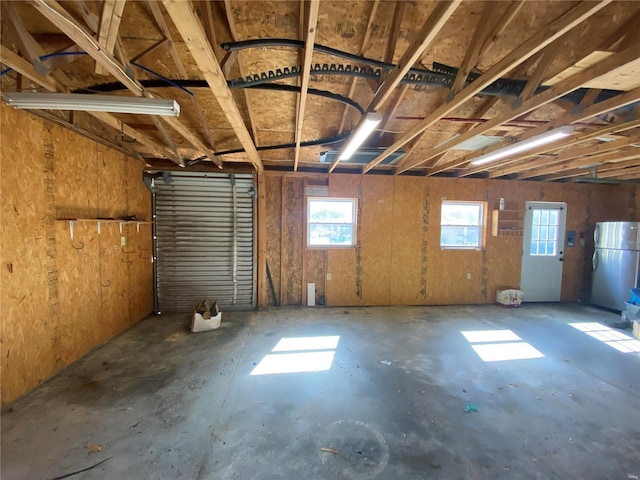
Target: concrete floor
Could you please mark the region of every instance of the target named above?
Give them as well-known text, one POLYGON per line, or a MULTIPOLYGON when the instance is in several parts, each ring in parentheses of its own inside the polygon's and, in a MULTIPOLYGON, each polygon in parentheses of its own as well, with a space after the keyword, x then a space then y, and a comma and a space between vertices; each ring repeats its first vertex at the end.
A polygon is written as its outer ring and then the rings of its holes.
MULTIPOLYGON (((616 320, 617 315, 578 305, 527 305, 517 310, 490 306, 353 308, 284 308, 255 313, 224 313, 221 330, 193 335, 185 331, 186 315, 152 317, 88 355, 2 412, 2 479, 51 479, 108 459, 97 467, 73 477, 79 479, 425 479, 630 479, 640 475, 640 353, 623 353, 568 325, 572 322, 600 322, 616 320), (249 375, 283 337, 340 336, 329 371, 249 375), (511 330, 545 356, 539 358, 484 362, 460 331, 511 330), (464 412, 469 403, 477 407, 477 412, 464 412)), ((515 352, 527 351, 519 344, 515 352)))

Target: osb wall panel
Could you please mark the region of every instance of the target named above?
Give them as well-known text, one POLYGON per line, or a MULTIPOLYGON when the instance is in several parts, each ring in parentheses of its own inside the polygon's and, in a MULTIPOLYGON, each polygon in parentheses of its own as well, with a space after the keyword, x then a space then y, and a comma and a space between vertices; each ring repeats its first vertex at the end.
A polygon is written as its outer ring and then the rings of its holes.
MULTIPOLYGON (((274 176, 265 176, 266 200, 265 218, 266 226, 266 249, 265 256, 273 282, 273 286, 279 303, 281 298, 280 283, 281 236, 282 214, 281 198, 282 186, 282 178, 274 176)), ((276 305, 269 284, 258 287, 267 289, 267 305, 276 305)))
POLYGON ((426 285, 428 269, 427 235, 431 227, 429 221, 430 202, 428 195, 429 191, 425 179, 394 176, 393 207, 391 229, 393 233, 392 241, 390 283, 395 287, 390 290, 390 304, 420 304, 426 300, 426 285))
MULTIPOLYGON (((357 241, 357 248, 340 248, 328 250, 327 269, 327 274, 331 274, 331 280, 327 279, 326 286, 327 305, 362 305, 362 266, 361 243, 361 222, 358 222, 357 241)), ((362 210, 362 175, 353 175, 331 174, 329 178, 329 195, 335 197, 358 198, 358 220, 360 219, 362 210)))
POLYGON ((281 304, 286 305, 298 305, 302 303, 302 286, 303 242, 304 234, 303 230, 304 200, 304 180, 299 177, 282 177, 282 192, 281 257, 281 270, 280 274, 281 290, 281 304))
POLYGON ((362 302, 366 305, 386 305, 390 304, 391 280, 391 261, 393 254, 393 228, 389 228, 393 223, 393 209, 394 179, 390 176, 365 176, 363 180, 360 221, 359 238, 362 268, 361 282, 362 296, 362 302))
POLYGON ((326 274, 327 250, 310 249, 306 249, 307 263, 307 283, 315 283, 315 303, 318 305, 322 296, 326 304, 326 291, 325 282, 326 274))
MULTIPOLYGON (((466 304, 494 302, 496 289, 517 288, 520 283, 523 236, 491 236, 491 210, 497 209, 500 197, 505 199, 507 209, 524 212, 526 201, 567 202, 566 231, 576 231, 576 247, 563 247, 564 257, 561 299, 565 301, 589 300, 591 276, 592 236, 596 221, 619 220, 640 221, 639 190, 637 186, 568 184, 493 180, 330 174, 328 178, 330 196, 357 198, 359 202, 357 244, 355 248, 320 250, 306 250, 307 282, 316 281, 318 290, 320 273, 332 276, 325 281, 326 305, 466 304), (482 251, 440 250, 440 225, 441 203, 446 200, 484 201, 487 206, 487 234, 485 247, 482 251), (322 271, 322 254, 326 255, 326 269, 322 271)), ((278 197, 283 190, 277 182, 291 180, 287 174, 268 176, 274 187, 267 191, 268 202, 275 203, 267 212, 267 223, 278 222, 278 197)), ((287 224, 298 218, 289 211, 284 219, 287 224)), ((282 264, 281 275, 289 276, 286 265, 282 264)))
POLYGON ((2 404, 12 401, 92 349, 147 315, 152 309, 151 225, 123 225, 122 234, 117 223, 101 223, 100 234, 96 223, 74 223, 72 239, 67 218, 90 218, 135 215, 141 220, 150 220, 151 197, 142 180, 143 164, 31 115, 2 106, 0 110, 2 130, 1 161, 2 220, 1 257, 1 331, 2 404))

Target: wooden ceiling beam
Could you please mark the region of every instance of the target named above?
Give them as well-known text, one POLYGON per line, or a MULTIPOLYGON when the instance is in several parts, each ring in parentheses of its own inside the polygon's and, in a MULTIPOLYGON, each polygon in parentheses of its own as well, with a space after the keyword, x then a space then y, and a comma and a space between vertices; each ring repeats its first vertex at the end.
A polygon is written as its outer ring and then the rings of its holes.
MULTIPOLYGON (((490 178, 495 178, 507 175, 512 175, 518 173, 518 178, 529 178, 529 171, 540 168, 551 167, 580 157, 597 154, 621 148, 637 141, 629 138, 624 138, 611 142, 603 142, 597 145, 593 145, 577 148, 580 144, 593 139, 601 135, 593 133, 601 131, 598 130, 589 134, 578 137, 568 145, 573 147, 569 150, 560 154, 554 158, 547 158, 538 160, 517 162, 517 164, 506 168, 500 167, 489 174, 490 178)), ((633 128, 640 125, 640 120, 635 120, 631 122, 624 122, 620 124, 620 128, 633 128)))
MULTIPOLYGON (((595 2, 582 2, 572 8, 529 38, 453 97, 450 102, 443 104, 388 148, 380 155, 373 160, 362 170, 366 173, 373 168, 398 149, 415 138, 430 127, 445 115, 455 110, 490 84, 556 40, 610 3, 612 0, 603 0, 595 2)), ((427 161, 421 160, 405 168, 411 168, 427 161)))
MULTIPOLYGON (((46 18, 87 52, 95 60, 101 63, 109 72, 135 95, 150 98, 156 98, 150 92, 146 91, 142 85, 128 75, 124 66, 100 43, 87 30, 77 23, 69 13, 55 0, 30 0, 31 4, 46 18)), ((162 120, 183 136, 187 140, 207 158, 215 163, 221 168, 222 163, 191 130, 187 129, 176 117, 163 116, 162 120)))
MULTIPOLYGON (((245 88, 241 90, 245 100, 245 104, 247 112, 249 125, 254 145, 259 145, 259 140, 255 123, 255 119, 249 94, 249 89, 245 88)), ((234 19, 233 9, 231 4, 231 0, 224 0, 225 10, 228 24, 233 41, 239 41, 239 37, 237 31, 234 19)), ((244 65, 241 54, 239 52, 236 57, 239 73, 242 78, 246 78, 244 65)))
MULTIPOLYGON (((170 31, 162 13, 159 4, 154 0, 149 0, 148 4, 155 21, 163 35, 168 41, 169 51, 178 72, 182 79, 189 78, 181 58, 176 48, 170 31)), ((215 142, 211 131, 205 118, 204 113, 194 94, 190 95, 190 101, 202 129, 211 149, 215 151, 215 142)))
MULTIPOLYGON (((67 92, 68 90, 54 79, 51 75, 42 75, 34 70, 33 65, 4 46, 0 44, 0 56, 2 63, 18 72, 37 83, 50 92, 67 92)), ((167 157, 166 153, 158 146, 156 142, 132 128, 111 114, 104 112, 85 112, 100 121, 104 124, 115 129, 136 140, 147 147, 151 152, 161 158, 167 157)), ((47 119, 55 118, 59 118, 44 111, 39 111, 35 113, 47 119)), ((87 132, 76 128, 78 132, 95 140, 95 135, 87 135, 87 132)), ((116 145, 103 138, 100 142, 112 146, 116 145)))
POLYGON ((450 99, 464 87, 468 76, 471 71, 476 65, 484 44, 489 34, 492 25, 491 20, 497 6, 498 2, 492 1, 487 1, 484 7, 483 12, 475 29, 471 40, 470 45, 467 49, 461 65, 458 71, 453 84, 451 88, 450 99))
POLYGON ((221 61, 225 54, 224 50, 220 46, 218 42, 214 22, 213 3, 209 0, 200 0, 201 10, 201 15, 203 19, 206 35, 217 59, 221 61))
MULTIPOLYGON (((360 56, 364 56, 366 48, 369 42, 373 23, 376 15, 380 0, 374 0, 369 17, 362 44, 359 53, 360 56)), ((344 130, 345 124, 350 107, 351 106, 345 104, 338 132, 340 135, 344 130)), ((355 75, 351 81, 350 89, 347 98, 353 98, 357 84, 358 79, 355 75)))
POLYGON ((441 30, 442 28, 460 4, 462 0, 451 0, 453 1, 438 2, 435 8, 399 61, 395 68, 383 76, 381 87, 374 97, 368 107, 367 111, 378 111, 389 98, 404 76, 409 70, 419 59, 441 30))
POLYGON ((306 103, 310 77, 311 62, 317 29, 317 24, 320 0, 310 0, 308 4, 308 15, 306 23, 307 28, 306 33, 303 64, 302 71, 301 89, 299 99, 297 120, 295 128, 295 140, 294 161, 293 170, 297 171, 299 161, 300 147, 306 103))
MULTIPOLYGON (((546 124, 531 130, 518 137, 515 141, 518 142, 560 127, 585 120, 633 103, 640 101, 640 87, 602 102, 599 102, 580 112, 553 120, 546 124)), ((463 176, 469 175, 489 169, 501 168, 507 165, 518 163, 527 158, 574 144, 578 141, 582 142, 615 131, 620 131, 621 126, 616 124, 582 135, 577 135, 559 142, 541 146, 531 151, 487 165, 483 165, 464 170, 463 176)), ((478 152, 460 159, 460 165, 464 165, 478 156, 478 152)), ((633 128, 636 121, 635 117, 626 128, 633 128)))
MULTIPOLYGON (((104 0, 102 10, 99 27, 97 32, 98 42, 106 46, 107 51, 113 54, 124 9, 126 4, 126 0, 104 0)), ((96 62, 96 66, 95 73, 103 75, 107 75, 108 71, 104 68, 100 62, 96 62)))
POLYGON ((594 178, 599 178, 599 172, 607 172, 631 166, 632 161, 637 166, 637 158, 640 158, 640 153, 631 152, 630 154, 622 154, 618 153, 601 155, 599 161, 608 163, 602 163, 602 165, 595 165, 591 168, 586 167, 580 168, 576 168, 556 173, 543 176, 545 181, 552 181, 585 176, 587 175, 594 178), (595 171, 596 176, 592 175, 595 171), (620 166, 615 165, 620 164, 620 166))
MULTIPOLYGON (((621 179, 637 179, 640 175, 640 165, 635 167, 622 168, 605 172, 602 174, 598 174, 597 178, 611 178, 613 177, 621 179)), ((640 157, 640 155, 637 156, 640 157)))
POLYGON ((632 161, 640 155, 640 151, 633 152, 628 150, 626 151, 609 152, 582 158, 561 165, 557 165, 553 167, 533 170, 523 177, 518 177, 518 179, 526 179, 551 175, 558 175, 564 172, 571 172, 576 169, 580 169, 584 171, 586 167, 595 166, 600 170, 601 165, 606 165, 613 161, 623 161, 625 160, 632 161))
POLYGON ((204 31, 203 27, 190 1, 172 0, 163 0, 165 7, 185 42, 202 73, 245 151, 249 161, 253 164, 258 172, 262 172, 264 168, 258 152, 249 132, 244 122, 225 79, 224 74, 204 31))
POLYGON ((130 61, 135 62, 145 62, 149 64, 158 60, 162 56, 167 53, 169 49, 168 44, 168 40, 164 38, 153 45, 139 54, 130 61))
MULTIPOLYGON (((444 150, 448 150, 465 141, 478 135, 483 134, 503 124, 528 113, 565 95, 580 87, 586 82, 622 65, 625 65, 637 58, 640 53, 640 47, 633 47, 624 51, 609 57, 595 65, 573 76, 566 79, 523 102, 522 105, 494 118, 474 128, 440 148, 433 149, 424 161, 416 163, 407 169, 420 164, 439 154, 444 150)), ((435 174, 450 168, 457 168, 469 161, 468 156, 446 164, 439 164, 429 174, 435 174)), ((543 125, 524 134, 520 139, 524 139, 544 132, 547 128, 543 125)), ((474 157, 503 147, 499 144, 482 151, 474 153, 474 157)), ((558 124, 557 120, 553 120, 547 127, 558 124)))
POLYGON ((407 93, 412 86, 409 84, 405 84, 401 88, 397 97, 395 101, 388 112, 384 116, 383 122, 379 127, 378 138, 380 138, 384 135, 384 131, 389 123, 395 116, 407 93))
POLYGON ((393 59, 399 37, 400 36, 402 19, 404 14, 405 6, 405 1, 401 0, 396 0, 394 11, 394 13, 391 24, 391 28, 387 43, 384 59, 385 63, 393 63, 393 59))
MULTIPOLYGON (((71 2, 67 2, 67 5, 70 10, 75 11, 78 16, 82 19, 87 27, 93 32, 97 34, 100 27, 100 19, 86 4, 85 0, 75 0, 71 2)), ((129 65, 128 57, 125 52, 119 35, 116 35, 115 42, 115 47, 111 53, 115 53, 116 58, 127 68, 129 65)))
POLYGON ((156 141, 123 122, 111 114, 104 112, 85 112, 89 115, 99 120, 106 125, 116 130, 146 146, 153 154, 159 158, 169 158, 177 164, 180 164, 180 160, 178 156, 168 154, 165 149, 161 148, 156 141))
POLYGON ((555 59, 558 53, 565 45, 564 39, 560 39, 552 44, 543 51, 541 57, 532 74, 519 96, 518 99, 521 102, 525 101, 532 97, 542 82, 547 71, 550 66, 555 59))
POLYGON ((0 61, 7 67, 11 68, 47 90, 51 92, 56 92, 62 86, 59 86, 55 79, 48 75, 43 75, 35 70, 33 63, 29 62, 4 46, 0 44, 0 61))
POLYGON ((498 39, 514 19, 526 2, 519 0, 515 0, 509 5, 500 19, 493 28, 491 32, 485 40, 482 50, 486 52, 498 39))

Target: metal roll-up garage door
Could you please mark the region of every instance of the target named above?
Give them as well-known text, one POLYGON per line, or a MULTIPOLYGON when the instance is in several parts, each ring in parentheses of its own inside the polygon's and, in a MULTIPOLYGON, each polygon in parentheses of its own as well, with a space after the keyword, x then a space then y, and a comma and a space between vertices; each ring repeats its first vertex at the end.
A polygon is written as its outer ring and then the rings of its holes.
POLYGON ((222 310, 246 310, 254 308, 254 180, 252 174, 210 174, 183 172, 172 172, 169 178, 154 180, 154 193, 156 258, 156 281, 157 309, 161 312, 191 312, 200 300, 208 298, 217 300, 222 310))

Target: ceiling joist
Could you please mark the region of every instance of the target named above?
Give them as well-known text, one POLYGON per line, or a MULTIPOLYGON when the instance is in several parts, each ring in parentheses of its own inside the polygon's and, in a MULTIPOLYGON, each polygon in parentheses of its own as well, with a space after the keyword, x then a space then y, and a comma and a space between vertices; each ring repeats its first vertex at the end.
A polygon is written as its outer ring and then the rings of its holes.
MULTIPOLYGON (((510 53, 456 95, 447 103, 443 104, 398 140, 372 161, 363 170, 364 174, 369 171, 398 149, 418 136, 447 114, 455 110, 487 86, 548 45, 585 20, 599 11, 611 2, 611 0, 602 0, 595 2, 581 2, 547 26, 543 31, 539 31, 517 47, 510 53)), ((407 168, 423 163, 423 161, 419 161, 407 168)))
POLYGON ((382 85, 369 105, 367 111, 378 111, 389 98, 391 94, 411 67, 417 62, 423 53, 433 41, 456 9, 460 4, 462 0, 453 0, 445 2, 439 2, 394 69, 385 75, 382 81, 382 85))
MULTIPOLYGON (((582 71, 578 74, 568 78, 523 102, 520 106, 494 118, 474 128, 440 148, 434 148, 423 161, 418 161, 407 169, 425 162, 444 150, 448 150, 473 137, 489 131, 507 122, 526 114, 563 96, 579 88, 586 82, 603 74, 613 67, 627 64, 638 55, 637 47, 623 51, 608 58, 588 69, 582 71)), ((456 168, 467 163, 469 159, 463 158, 446 164, 436 165, 437 168, 431 171, 432 174, 451 168, 456 168)), ((539 128, 525 134, 519 139, 525 139, 540 133, 544 133, 545 128, 539 128)), ((474 157, 503 147, 499 144, 479 152, 475 152, 474 157)))
POLYGON ((298 167, 300 147, 307 96, 309 86, 311 63, 315 41, 319 8, 319 0, 311 0, 308 4, 308 17, 306 21, 307 30, 306 35, 303 62, 302 71, 301 88, 297 110, 298 111, 295 132, 295 145, 293 170, 296 171, 298 167))
MULTIPOLYGON (((139 82, 129 76, 124 66, 101 44, 69 15, 56 0, 31 0, 31 2, 38 11, 85 50, 95 60, 103 65, 113 76, 130 90, 134 95, 155 98, 152 94, 146 91, 139 82)), ((162 119, 187 140, 207 158, 221 167, 221 161, 211 153, 201 140, 187 128, 175 117, 162 116, 162 119)))
MULTIPOLYGON (((124 9, 127 0, 104 0, 99 27, 97 32, 98 42, 104 45, 109 53, 113 54, 124 9)), ((103 75, 107 75, 108 71, 98 62, 96 64, 96 73, 103 75)))
POLYGON ((246 127, 228 86, 221 67, 207 38, 203 27, 196 14, 191 1, 164 0, 165 7, 199 67, 211 90, 224 112, 236 135, 247 155, 247 160, 251 162, 258 172, 262 172, 264 168, 258 152, 249 132, 246 127))

